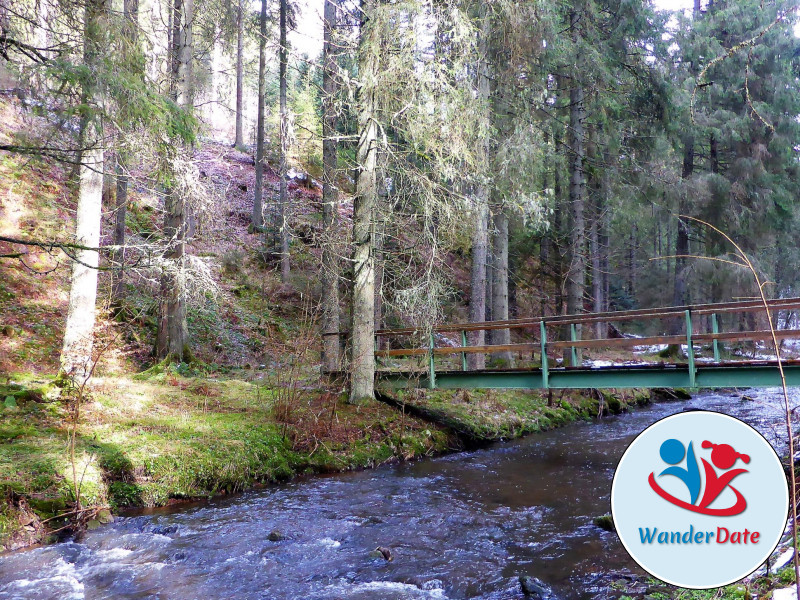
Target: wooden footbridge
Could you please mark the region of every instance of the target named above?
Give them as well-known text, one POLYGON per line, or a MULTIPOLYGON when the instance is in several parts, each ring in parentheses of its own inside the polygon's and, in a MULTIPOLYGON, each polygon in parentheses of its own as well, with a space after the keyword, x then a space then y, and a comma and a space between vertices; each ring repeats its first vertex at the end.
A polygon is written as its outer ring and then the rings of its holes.
MULTIPOLYGON (((376 337, 377 380, 395 388, 421 387, 433 389, 476 388, 566 389, 591 388, 675 388, 762 387, 779 386, 781 382, 776 360, 749 360, 730 354, 723 345, 735 342, 766 342, 765 353, 773 354, 771 330, 720 331, 720 322, 733 320, 725 316, 740 313, 756 313, 754 321, 766 322, 761 300, 727 303, 559 316, 543 318, 442 325, 424 333, 414 328, 377 330, 376 337), (651 330, 676 329, 676 320, 680 320, 680 334, 639 337, 627 336, 596 339, 579 339, 577 325, 601 325, 603 331, 619 331, 636 324, 650 326, 651 330), (469 370, 467 356, 473 354, 502 353, 516 354, 519 367, 469 370), (503 345, 468 345, 469 332, 510 329, 519 342, 503 345), (603 366, 583 366, 578 359, 580 351, 613 350, 616 359, 603 366), (665 345, 681 348, 674 359, 660 358, 657 353, 645 349, 665 345), (559 366, 556 357, 563 355, 570 366, 559 366), (620 351, 630 351, 630 361, 620 357, 620 351)), ((800 310, 800 297, 768 301, 774 323, 777 315, 800 310)), ((800 386, 800 359, 783 359, 784 370, 788 385, 800 386)), ((785 329, 776 331, 778 340, 800 340, 800 329, 785 329)))

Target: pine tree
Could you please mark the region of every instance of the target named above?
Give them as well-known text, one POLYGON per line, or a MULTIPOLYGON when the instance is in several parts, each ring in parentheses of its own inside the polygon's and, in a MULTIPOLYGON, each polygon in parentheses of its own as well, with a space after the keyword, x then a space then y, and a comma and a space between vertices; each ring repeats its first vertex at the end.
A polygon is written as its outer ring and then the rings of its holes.
POLYGON ((320 280, 322 292, 322 317, 321 328, 323 335, 322 363, 324 371, 336 371, 340 365, 339 335, 325 335, 338 332, 340 327, 339 308, 339 267, 335 245, 339 219, 339 193, 336 180, 338 155, 335 137, 337 130, 337 112, 336 105, 337 83, 337 65, 336 34, 339 20, 337 0, 327 0, 325 3, 323 25, 323 96, 322 100, 323 120, 323 193, 322 197, 323 219, 323 242, 320 280))
MULTIPOLYGON (((178 189, 173 181, 165 196, 164 236, 168 245, 163 257, 164 261, 161 278, 160 311, 156 344, 156 355, 160 358, 181 362, 191 360, 186 310, 185 247, 187 228, 187 202, 182 190, 178 189)), ((193 78, 192 67, 194 7, 193 0, 174 0, 172 55, 172 93, 177 106, 190 113, 192 108, 193 78)), ((171 178, 175 180, 174 166, 175 154, 168 158, 168 167, 174 169, 171 178)), ((186 146, 179 149, 185 151, 186 146)))
POLYGON ((375 89, 380 64, 376 50, 380 43, 379 31, 373 24, 372 17, 378 6, 378 0, 362 0, 358 53, 358 144, 356 156, 357 166, 356 184, 353 211, 353 269, 351 325, 350 402, 357 403, 374 396, 374 375, 375 371, 374 342, 375 323, 374 318, 375 275, 373 226, 377 199, 376 174, 376 163, 378 148, 375 89))

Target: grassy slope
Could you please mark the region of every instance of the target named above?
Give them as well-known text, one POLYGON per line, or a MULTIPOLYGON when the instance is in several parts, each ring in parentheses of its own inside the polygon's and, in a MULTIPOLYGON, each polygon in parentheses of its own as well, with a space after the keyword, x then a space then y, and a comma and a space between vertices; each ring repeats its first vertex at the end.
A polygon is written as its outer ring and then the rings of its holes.
MULTIPOLYGON (((214 494, 236 492, 260 483, 284 480, 298 473, 357 469, 457 448, 457 441, 446 431, 377 403, 362 407, 349 406, 336 394, 310 394, 276 419, 274 394, 270 389, 233 377, 185 377, 170 371, 166 373, 96 378, 84 403, 76 430, 76 468, 83 504, 116 509, 128 506, 161 506, 176 499, 206 497, 214 494)), ((74 478, 68 450, 73 421, 58 388, 42 377, 16 378, 0 388, 2 398, 9 398, 0 415, 0 485, 7 501, 0 511, 0 533, 7 545, 24 544, 44 533, 36 521, 64 511, 74 500, 74 478)))

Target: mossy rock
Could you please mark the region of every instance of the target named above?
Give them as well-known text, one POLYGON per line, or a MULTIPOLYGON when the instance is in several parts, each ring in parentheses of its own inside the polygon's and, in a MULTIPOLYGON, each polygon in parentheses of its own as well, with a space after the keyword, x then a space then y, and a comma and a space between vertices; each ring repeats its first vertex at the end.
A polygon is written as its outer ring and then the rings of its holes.
POLYGON ((53 516, 62 513, 66 510, 66 502, 64 498, 55 498, 41 499, 32 497, 28 498, 28 502, 32 509, 42 516, 47 517, 53 516))
POLYGON ((672 391, 676 398, 682 400, 687 400, 692 399, 692 395, 684 388, 674 388, 672 391))
POLYGON ((278 530, 273 530, 268 534, 267 539, 272 542, 278 542, 286 540, 287 536, 282 532, 278 530))
POLYGON ((97 519, 103 524, 107 524, 113 522, 114 518, 110 511, 105 509, 99 511, 97 515, 97 519))
POLYGON ((610 514, 605 514, 607 515, 598 516, 593 519, 593 524, 598 527, 604 530, 611 532, 615 530, 613 518, 610 514))
POLYGON ((605 402, 609 412, 613 414, 619 414, 624 411, 624 407, 620 399, 613 395, 609 394, 605 396, 605 402))
POLYGON ((16 384, 9 384, 5 385, 0 385, 0 397, 6 399, 13 398, 13 405, 29 402, 42 402, 57 399, 60 395, 60 389, 52 385, 46 385, 35 387, 26 387, 16 384))

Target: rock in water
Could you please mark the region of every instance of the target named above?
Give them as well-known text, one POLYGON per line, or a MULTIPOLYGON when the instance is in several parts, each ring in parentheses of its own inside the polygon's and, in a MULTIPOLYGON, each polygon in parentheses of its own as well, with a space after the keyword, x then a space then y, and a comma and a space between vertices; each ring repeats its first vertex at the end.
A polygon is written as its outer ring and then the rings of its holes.
POLYGON ((551 591, 549 587, 537 578, 525 575, 519 575, 519 581, 522 592, 528 597, 546 600, 551 597, 551 591))
POLYGON ((282 541, 286 539, 286 535, 278 530, 272 530, 268 536, 268 540, 272 542, 277 542, 282 541))
POLYGON ((393 560, 393 556, 391 550, 385 547, 380 546, 375 549, 374 552, 379 553, 381 557, 387 561, 387 562, 393 560))
POLYGON ((607 514, 593 518, 593 523, 598 527, 607 531, 613 531, 615 529, 612 516, 607 514))

